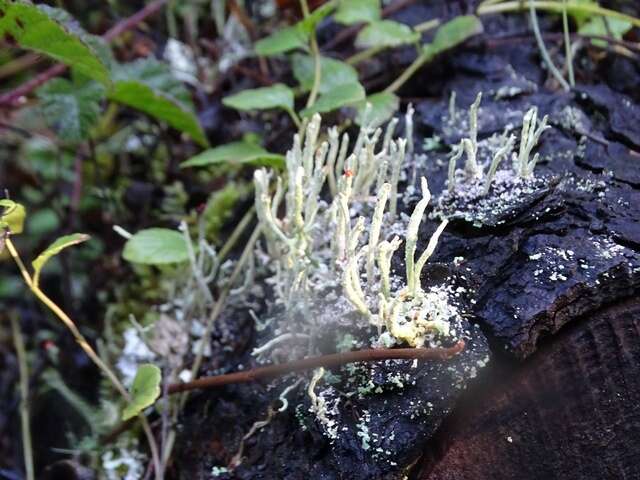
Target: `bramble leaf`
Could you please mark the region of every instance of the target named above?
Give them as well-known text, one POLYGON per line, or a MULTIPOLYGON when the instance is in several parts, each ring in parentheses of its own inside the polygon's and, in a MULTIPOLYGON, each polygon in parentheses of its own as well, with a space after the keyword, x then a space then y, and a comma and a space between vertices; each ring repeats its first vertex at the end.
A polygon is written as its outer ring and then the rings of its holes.
POLYGON ((127 63, 117 65, 114 69, 113 77, 115 81, 128 81, 135 80, 145 84, 154 90, 160 91, 172 97, 182 103, 190 109, 194 109, 189 91, 181 81, 174 76, 169 65, 158 60, 152 57, 147 57, 127 63))
POLYGON ((104 97, 105 89, 100 83, 87 79, 81 79, 75 74, 73 81, 60 78, 51 80, 37 90, 37 94, 41 101, 41 109, 47 124, 55 130, 63 141, 70 142, 81 142, 89 137, 90 131, 97 122, 100 115, 100 104, 104 97))
POLYGON ((88 34, 78 26, 69 22, 70 16, 64 11, 44 5, 37 5, 21 0, 12 1, 0 0, 0 37, 10 42, 14 42, 21 47, 39 52, 76 69, 87 76, 105 84, 110 81, 108 66, 104 63, 99 54, 87 40, 88 34))
POLYGON ((158 367, 152 364, 143 364, 138 367, 130 392, 131 396, 131 400, 127 406, 123 409, 122 420, 125 421, 139 414, 146 408, 154 404, 161 392, 160 386, 161 380, 161 372, 158 367))
POLYGON ((188 91, 179 81, 172 76, 168 67, 154 59, 145 59, 127 64, 121 65, 114 69, 114 85, 108 92, 108 97, 112 100, 129 106, 165 122, 172 127, 189 135, 198 143, 203 146, 208 146, 208 142, 191 104, 188 91))
POLYGON ((200 167, 224 163, 235 164, 248 164, 281 168, 284 166, 284 155, 271 153, 258 145, 252 143, 242 142, 234 142, 206 150, 182 163, 180 168, 193 167, 200 167))
POLYGON ((328 15, 334 10, 335 6, 332 2, 328 2, 323 4, 319 7, 312 11, 309 16, 300 21, 298 24, 304 33, 305 32, 308 36, 313 32, 318 24, 328 15))
POLYGON ((41 271, 44 266, 50 259, 58 254, 66 248, 87 241, 90 237, 89 235, 78 233, 67 235, 59 238, 40 254, 32 263, 34 271, 33 280, 36 286, 38 285, 41 271))
POLYGON ((162 228, 150 228, 138 232, 131 237, 127 242, 123 251, 123 256, 128 262, 152 265, 159 265, 184 262, 188 260, 188 253, 186 241, 182 234, 174 230, 162 228))

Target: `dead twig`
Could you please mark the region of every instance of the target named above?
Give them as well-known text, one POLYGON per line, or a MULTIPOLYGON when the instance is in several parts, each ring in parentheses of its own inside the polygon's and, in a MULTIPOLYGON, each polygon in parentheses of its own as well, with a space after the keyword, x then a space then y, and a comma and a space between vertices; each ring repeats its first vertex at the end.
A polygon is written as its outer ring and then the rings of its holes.
POLYGON ((168 390, 169 394, 199 389, 214 388, 230 384, 251 382, 261 379, 274 377, 294 372, 307 370, 319 367, 334 368, 345 364, 359 362, 366 362, 395 359, 417 360, 447 360, 460 353, 465 348, 465 342, 461 340, 453 346, 448 348, 411 348, 389 349, 373 349, 352 351, 306 358, 291 362, 267 366, 234 373, 199 378, 190 382, 169 385, 168 390))

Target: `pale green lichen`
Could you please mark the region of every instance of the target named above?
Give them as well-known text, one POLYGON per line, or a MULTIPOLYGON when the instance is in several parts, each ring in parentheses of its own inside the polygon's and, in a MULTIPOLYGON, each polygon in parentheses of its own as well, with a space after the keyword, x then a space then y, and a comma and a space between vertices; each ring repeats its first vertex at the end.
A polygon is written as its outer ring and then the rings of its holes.
POLYGON ((538 124, 537 115, 537 107, 533 107, 524 114, 521 132, 521 137, 519 150, 516 163, 516 169, 519 176, 524 179, 532 177, 534 169, 539 158, 538 152, 530 160, 531 151, 537 144, 541 135, 546 129, 551 128, 547 124, 548 117, 546 114, 538 124))
POLYGON ((506 141, 496 152, 493 157, 488 171, 486 177, 484 187, 484 194, 487 195, 490 189, 491 183, 494 177, 498 167, 502 160, 507 157, 512 150, 515 143, 515 135, 510 135, 506 141))
MULTIPOLYGON (((447 222, 443 221, 434 233, 423 252, 417 257, 419 229, 431 197, 426 179, 421 180, 422 196, 409 217, 397 218, 398 187, 407 151, 407 139, 391 139, 397 122, 392 122, 381 141, 382 129, 363 124, 356 140, 353 152, 347 156, 348 137, 344 136, 339 147, 337 130, 329 128, 328 141, 317 145, 320 131, 320 117, 316 115, 311 120, 304 136, 304 149, 300 136, 295 136, 293 147, 287 154, 287 179, 278 177, 274 194, 270 193, 270 174, 265 170, 255 171, 256 210, 265 235, 267 251, 275 273, 273 286, 286 310, 305 305, 306 300, 314 291, 332 286, 338 287, 345 301, 381 334, 385 328, 397 344, 405 342, 412 346, 422 346, 430 337, 449 334, 445 323, 458 316, 456 311, 432 304, 434 299, 446 303, 446 296, 434 296, 422 289, 420 277, 427 261, 434 251, 447 222), (405 284, 391 272, 391 258, 401 244, 400 237, 392 232, 405 230, 405 284), (320 196, 325 182, 334 194, 328 203, 320 196), (277 204, 285 197, 284 215, 279 219, 277 204), (341 164, 345 170, 338 175, 341 164)), ((256 351, 264 352, 277 342, 294 339, 292 334, 285 331, 256 351)), ((405 130, 410 131, 411 110, 407 116, 405 130)))
MULTIPOLYGON (((479 195, 487 195, 500 163, 511 154, 515 143, 515 136, 504 133, 500 139, 500 144, 494 152, 487 173, 483 174, 483 168, 478 161, 479 144, 477 139, 478 129, 478 113, 482 95, 480 91, 469 111, 469 128, 468 137, 461 140, 459 144, 453 147, 451 156, 449 160, 447 191, 450 197, 456 193, 457 162, 465 153, 465 161, 463 173, 464 181, 463 185, 472 185, 483 179, 483 188, 479 191, 479 195)), ((537 116, 537 108, 533 107, 524 114, 520 138, 519 151, 513 160, 515 175, 524 180, 532 179, 534 169, 539 159, 539 155, 535 153, 534 158, 530 158, 532 150, 537 144, 543 132, 549 128, 546 115, 539 123, 537 116)), ((453 113, 451 113, 452 105, 450 100, 450 117, 455 114, 455 103, 453 105, 453 113)), ((455 96, 451 96, 454 103, 455 96)))

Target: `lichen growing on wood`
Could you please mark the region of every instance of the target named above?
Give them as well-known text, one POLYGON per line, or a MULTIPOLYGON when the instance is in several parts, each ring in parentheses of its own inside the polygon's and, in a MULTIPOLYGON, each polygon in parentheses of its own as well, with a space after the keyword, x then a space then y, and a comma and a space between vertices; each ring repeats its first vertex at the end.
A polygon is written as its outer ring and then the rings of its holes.
MULTIPOLYGON (((441 338, 449 336, 449 323, 457 321, 459 316, 456 310, 448 305, 446 296, 433 295, 422 288, 421 277, 424 266, 436 247, 438 239, 448 222, 444 220, 434 233, 425 250, 417 257, 418 231, 431 197, 426 178, 421 179, 422 197, 415 206, 410 217, 397 215, 398 186, 406 157, 406 139, 392 139, 389 129, 379 149, 382 130, 366 124, 361 128, 352 153, 342 161, 346 147, 338 149, 337 132, 330 128, 328 141, 318 142, 321 120, 316 114, 307 127, 303 146, 301 137, 295 135, 292 149, 287 154, 287 177, 277 176, 275 192, 271 193, 271 173, 263 169, 255 172, 256 210, 264 232, 267 253, 273 270, 272 283, 280 304, 290 313, 303 307, 314 293, 328 289, 336 291, 338 305, 348 302, 346 306, 357 312, 361 323, 375 326, 380 334, 386 333, 385 342, 405 343, 415 347, 438 342, 441 338), (404 231, 405 255, 405 280, 391 271, 391 258, 402 242, 396 231, 404 231), (335 194, 327 200, 321 196, 326 180, 335 178, 335 194), (279 206, 284 197, 284 215, 279 216, 279 206)), ((348 144, 348 137, 343 136, 342 145, 348 144)))

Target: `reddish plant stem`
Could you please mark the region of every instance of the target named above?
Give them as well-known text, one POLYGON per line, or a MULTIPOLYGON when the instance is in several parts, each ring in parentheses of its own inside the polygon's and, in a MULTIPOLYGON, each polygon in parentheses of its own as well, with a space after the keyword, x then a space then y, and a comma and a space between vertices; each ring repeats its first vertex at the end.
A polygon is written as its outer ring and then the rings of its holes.
MULTIPOLYGON (((13 107, 18 106, 21 98, 26 96, 52 78, 60 75, 66 71, 68 67, 63 64, 56 64, 31 79, 18 87, 0 96, 0 107, 13 107)), ((130 30, 146 19, 159 11, 165 4, 168 0, 155 0, 133 15, 119 22, 101 36, 105 41, 109 42, 126 31, 130 30)))
POLYGON ((213 388, 236 383, 244 383, 266 378, 269 378, 319 367, 334 368, 348 363, 376 361, 394 359, 417 360, 447 360, 460 353, 465 348, 465 342, 461 340, 453 346, 448 348, 411 348, 389 349, 371 349, 346 352, 306 358, 288 363, 272 365, 228 374, 199 378, 190 382, 169 385, 168 391, 170 394, 198 389, 213 388))
POLYGON ((0 96, 0 107, 14 107, 18 106, 20 99, 28 94, 52 78, 60 75, 66 71, 67 66, 63 64, 56 64, 21 85, 15 89, 0 96))
POLYGON ((123 33, 135 27, 149 17, 157 13, 167 2, 167 0, 155 0, 133 15, 119 22, 101 36, 105 41, 109 42, 119 36, 123 33))

